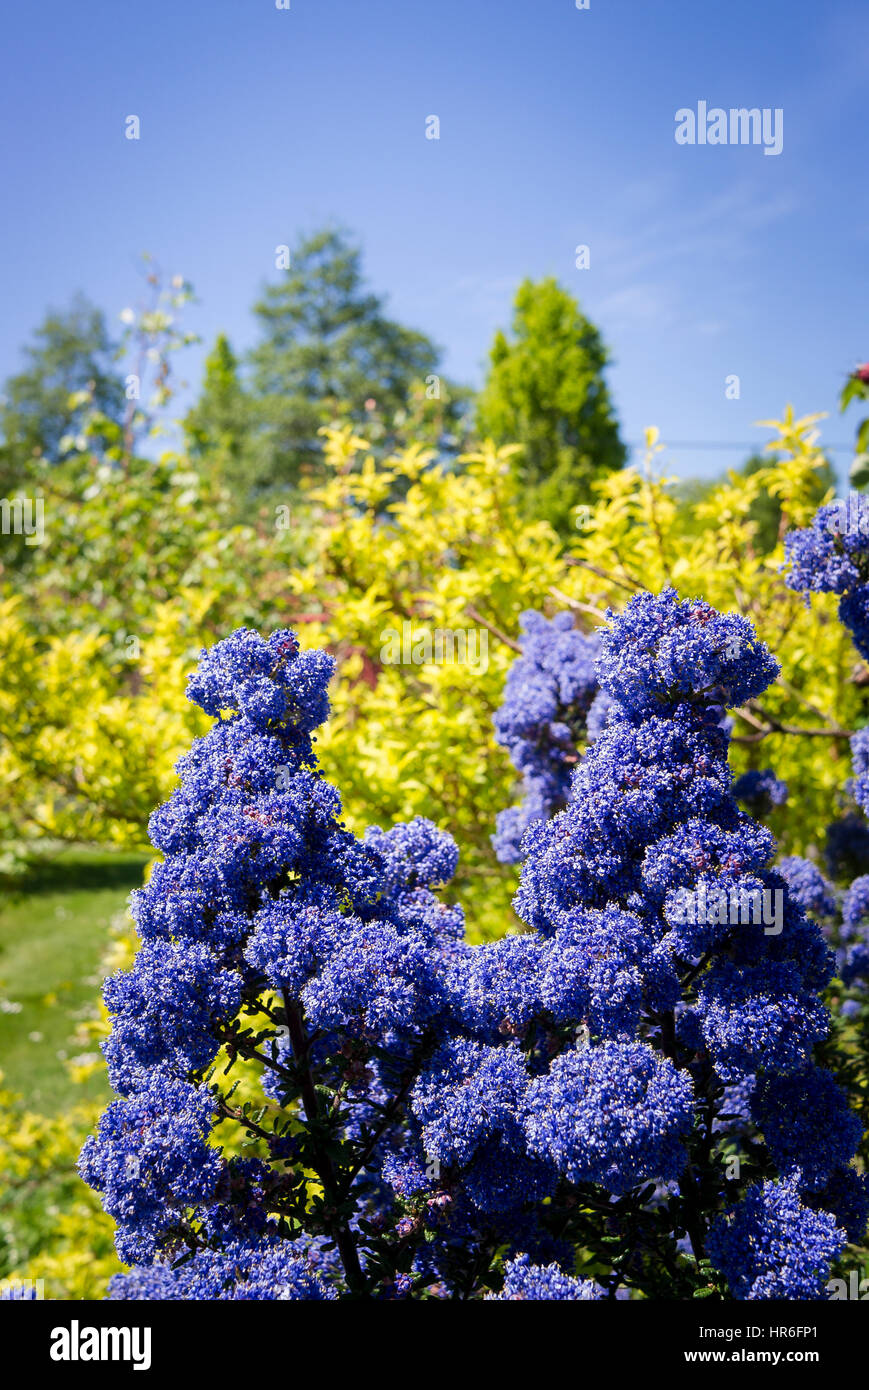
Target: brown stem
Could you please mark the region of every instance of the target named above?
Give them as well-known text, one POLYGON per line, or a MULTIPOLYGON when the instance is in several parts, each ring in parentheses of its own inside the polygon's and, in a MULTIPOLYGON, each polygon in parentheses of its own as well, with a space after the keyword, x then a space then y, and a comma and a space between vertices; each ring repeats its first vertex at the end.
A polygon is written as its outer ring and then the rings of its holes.
POLYGON ((467 604, 465 610, 467 615, 480 624, 510 648, 521 655, 522 649, 518 642, 508 636, 495 626, 486 620, 473 605, 467 604))
MULTIPOLYGON (((291 1003, 285 992, 284 1000, 291 1045, 297 1065, 303 1106, 308 1123, 315 1127, 319 1120, 319 1105, 309 1061, 309 1043, 300 1009, 291 1003)), ((365 1279, 360 1263, 354 1237, 347 1225, 326 1217, 329 1233, 335 1241, 344 1269, 348 1286, 352 1292, 365 1296, 367 1291, 365 1279)), ((318 1153, 315 1168, 328 1202, 337 1206, 339 1199, 338 1186, 333 1165, 327 1153, 318 1153)))
POLYGON ((408 1068, 403 1078, 400 1088, 384 1111, 381 1123, 356 1161, 347 1179, 348 1186, 364 1166, 380 1139, 387 1130, 397 1115, 408 1093, 417 1073, 417 1067, 415 1061, 408 1068))
POLYGON ((569 565, 584 568, 610 583, 617 586, 623 588, 632 593, 643 586, 629 577, 630 582, 624 582, 604 569, 591 563, 572 556, 565 556, 565 562, 569 565))
POLYGON ((815 737, 850 738, 853 732, 837 726, 827 728, 805 727, 783 723, 753 700, 750 707, 761 716, 760 720, 748 708, 740 708, 733 712, 758 731, 755 735, 741 736, 734 736, 733 741, 743 743, 754 743, 773 733, 782 733, 800 736, 815 737))

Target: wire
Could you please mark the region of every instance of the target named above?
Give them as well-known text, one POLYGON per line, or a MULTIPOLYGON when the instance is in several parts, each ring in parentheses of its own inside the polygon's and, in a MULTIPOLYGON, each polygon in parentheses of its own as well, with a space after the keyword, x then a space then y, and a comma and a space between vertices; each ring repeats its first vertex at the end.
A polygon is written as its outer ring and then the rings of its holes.
MULTIPOLYGON (((660 441, 665 450, 670 449, 749 451, 753 453, 760 453, 764 446, 764 441, 757 440, 747 443, 743 442, 711 441, 660 441)), ((824 443, 819 446, 821 452, 837 452, 856 453, 854 444, 838 444, 824 443)), ((646 443, 628 442, 627 448, 645 453, 647 447, 646 443)))

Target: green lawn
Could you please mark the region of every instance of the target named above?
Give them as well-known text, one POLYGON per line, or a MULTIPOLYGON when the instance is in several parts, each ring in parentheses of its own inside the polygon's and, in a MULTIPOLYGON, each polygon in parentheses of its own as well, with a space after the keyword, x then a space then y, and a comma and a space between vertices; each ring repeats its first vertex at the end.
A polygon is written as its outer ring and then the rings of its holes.
POLYGON ((74 1102, 108 1094, 101 1074, 72 1087, 62 1060, 81 1052, 72 1035, 77 1024, 97 998, 100 985, 100 963, 109 939, 110 922, 124 910, 130 890, 140 885, 147 855, 134 853, 114 854, 70 849, 33 873, 22 895, 5 904, 0 914, 0 1063, 6 1087, 22 1094, 28 1107, 48 1115, 62 1110, 74 1102))

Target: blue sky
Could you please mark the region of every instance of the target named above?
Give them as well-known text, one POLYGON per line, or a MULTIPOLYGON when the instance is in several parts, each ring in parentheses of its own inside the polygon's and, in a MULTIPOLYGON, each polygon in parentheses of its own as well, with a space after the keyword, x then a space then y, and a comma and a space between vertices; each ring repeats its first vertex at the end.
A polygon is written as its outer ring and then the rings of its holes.
MULTIPOLYGON (((255 340, 250 304, 274 271, 274 247, 331 220, 358 234, 371 286, 388 294, 391 313, 437 340, 451 375, 478 385, 494 328, 509 321, 512 296, 521 277, 556 274, 600 326, 614 358, 609 377, 626 439, 639 439, 646 424, 658 424, 666 441, 762 441, 754 422, 792 403, 801 412, 828 410, 827 439, 849 442, 856 420, 835 413, 846 371, 869 356, 866 274, 869 251, 869 190, 862 161, 869 57, 869 7, 861 0, 728 0, 714 5, 668 0, 591 0, 587 11, 568 0, 298 0, 285 12, 269 0, 42 1, 6 9, 0 72, 0 170, 6 210, 0 223, 1 377, 18 366, 18 350, 44 312, 82 288, 113 317, 139 293, 139 253, 149 250, 167 272, 189 276, 200 298, 186 321, 209 344, 222 328, 241 350, 255 340), (719 106, 783 109, 783 153, 767 157, 760 146, 678 146, 674 113, 701 100, 719 106), (142 120, 139 142, 123 138, 129 113, 142 120), (591 269, 575 269, 574 247, 590 246, 591 269), (740 400, 725 399, 725 376, 740 376, 740 400), (425 139, 425 120, 440 117, 441 140, 425 139)), ((674 472, 702 475, 738 461, 744 450, 675 451, 666 458, 674 472)), ((191 351, 183 374, 196 383, 203 352, 191 351)))

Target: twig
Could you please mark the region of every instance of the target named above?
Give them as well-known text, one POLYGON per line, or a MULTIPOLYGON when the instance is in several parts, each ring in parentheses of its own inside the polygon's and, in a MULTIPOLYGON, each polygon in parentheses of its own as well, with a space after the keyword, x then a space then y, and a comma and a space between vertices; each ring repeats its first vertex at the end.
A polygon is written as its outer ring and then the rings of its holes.
POLYGON ((485 619, 473 605, 469 604, 464 608, 468 616, 485 628, 510 648, 521 655, 522 649, 519 643, 509 637, 496 627, 485 619))
MULTIPOLYGON (((284 1002, 291 1043, 298 1070, 303 1107, 309 1124, 313 1127, 318 1126, 320 1120, 318 1099, 309 1061, 309 1045, 301 1012, 284 992, 284 1002)), ((366 1284, 359 1260, 354 1237, 348 1225, 327 1218, 330 1232, 334 1239, 340 1255, 349 1287, 353 1292, 365 1295, 366 1284)), ((317 1156, 316 1170, 330 1203, 339 1204, 338 1187, 334 1168, 328 1154, 321 1151, 317 1156)))
POLYGON ((592 605, 584 603, 572 598, 553 586, 548 591, 550 595, 566 605, 573 610, 589 614, 607 621, 606 611, 592 605))
POLYGON ((591 563, 572 556, 564 556, 566 564, 586 569, 608 582, 631 592, 642 589, 642 585, 632 580, 625 582, 617 578, 601 568, 591 563))
POLYGON ((758 737, 746 736, 733 741, 744 741, 756 742, 771 733, 782 733, 810 737, 852 738, 852 732, 837 726, 824 728, 806 727, 783 723, 754 701, 750 701, 751 705, 765 722, 761 723, 745 706, 734 712, 758 731, 758 737))

